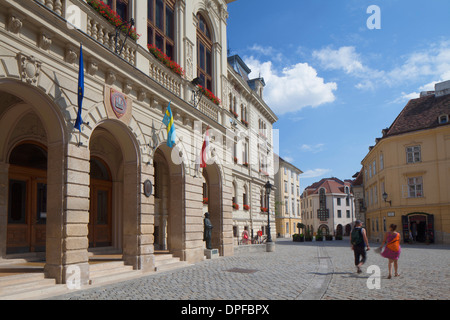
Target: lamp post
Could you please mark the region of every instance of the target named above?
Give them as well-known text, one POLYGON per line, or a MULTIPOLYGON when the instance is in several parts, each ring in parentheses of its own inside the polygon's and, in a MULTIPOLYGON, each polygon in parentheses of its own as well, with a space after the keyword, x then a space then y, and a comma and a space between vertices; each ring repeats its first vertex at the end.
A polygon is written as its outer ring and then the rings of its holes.
POLYGON ((268 225, 268 234, 266 244, 266 251, 269 252, 273 252, 274 250, 274 242, 273 242, 271 237, 270 222, 270 204, 269 206, 270 193, 273 188, 273 185, 272 185, 269 180, 265 185, 264 187, 265 187, 267 199, 267 203, 268 225))
POLYGON ((385 191, 382 196, 384 201, 387 202, 389 202, 390 206, 392 206, 392 201, 388 200, 390 201, 387 201, 388 195, 385 191))

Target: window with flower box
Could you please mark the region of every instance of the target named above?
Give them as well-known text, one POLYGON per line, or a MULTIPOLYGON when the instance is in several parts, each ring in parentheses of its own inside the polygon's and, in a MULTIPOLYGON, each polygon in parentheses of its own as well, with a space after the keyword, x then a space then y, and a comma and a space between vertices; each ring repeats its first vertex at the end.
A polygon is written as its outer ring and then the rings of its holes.
POLYGON ((175 0, 148 0, 147 26, 148 34, 148 44, 154 46, 159 49, 171 59, 174 60, 175 56, 175 17, 174 12, 175 0))
POLYGON ((200 13, 196 15, 198 20, 197 31, 197 75, 200 79, 201 85, 210 91, 214 93, 213 87, 212 54, 212 46, 213 46, 211 33, 207 23, 204 17, 200 13))
POLYGON ((129 9, 131 0, 108 0, 107 3, 110 8, 118 14, 118 15, 124 22, 129 20, 129 13, 131 10, 129 9))

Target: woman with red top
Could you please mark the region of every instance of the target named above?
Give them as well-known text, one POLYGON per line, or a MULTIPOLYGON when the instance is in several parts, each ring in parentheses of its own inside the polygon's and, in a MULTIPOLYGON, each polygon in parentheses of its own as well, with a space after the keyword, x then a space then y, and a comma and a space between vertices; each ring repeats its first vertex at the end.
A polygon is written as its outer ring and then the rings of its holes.
POLYGON ((395 272, 395 276, 397 277, 399 276, 398 271, 398 260, 400 256, 401 252, 400 241, 400 234, 396 230, 397 226, 395 224, 391 224, 389 228, 389 232, 385 233, 383 241, 380 248, 382 248, 386 242, 387 244, 384 250, 381 254, 383 257, 389 260, 388 268, 389 272, 388 280, 392 278, 392 265, 394 266, 395 272))

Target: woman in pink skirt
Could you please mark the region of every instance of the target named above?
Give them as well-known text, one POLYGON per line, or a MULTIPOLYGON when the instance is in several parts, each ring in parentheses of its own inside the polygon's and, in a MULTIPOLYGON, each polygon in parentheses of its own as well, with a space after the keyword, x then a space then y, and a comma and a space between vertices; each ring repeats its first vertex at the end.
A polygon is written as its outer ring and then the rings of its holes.
POLYGON ((380 248, 382 248, 386 242, 387 244, 384 250, 381 254, 383 257, 388 259, 389 263, 388 267, 389 273, 388 279, 392 279, 392 265, 394 266, 395 272, 395 276, 397 277, 399 276, 398 271, 398 260, 400 256, 401 251, 400 242, 400 234, 396 230, 397 226, 395 224, 391 224, 389 228, 389 232, 385 233, 383 242, 380 248))

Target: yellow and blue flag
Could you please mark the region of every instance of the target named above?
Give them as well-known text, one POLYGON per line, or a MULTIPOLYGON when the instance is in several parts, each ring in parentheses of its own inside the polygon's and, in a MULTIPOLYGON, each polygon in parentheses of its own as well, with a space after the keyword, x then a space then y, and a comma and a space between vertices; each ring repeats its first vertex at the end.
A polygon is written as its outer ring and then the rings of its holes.
POLYGON ((176 137, 176 133, 175 129, 174 120, 171 108, 170 106, 171 102, 170 101, 164 117, 163 119, 163 123, 167 126, 167 135, 168 133, 167 140, 167 146, 171 148, 174 146, 176 137))
POLYGON ((82 115, 82 104, 84 96, 84 67, 83 56, 82 43, 80 46, 79 67, 78 88, 78 109, 77 118, 75 124, 75 128, 81 131, 81 125, 83 124, 82 115))

